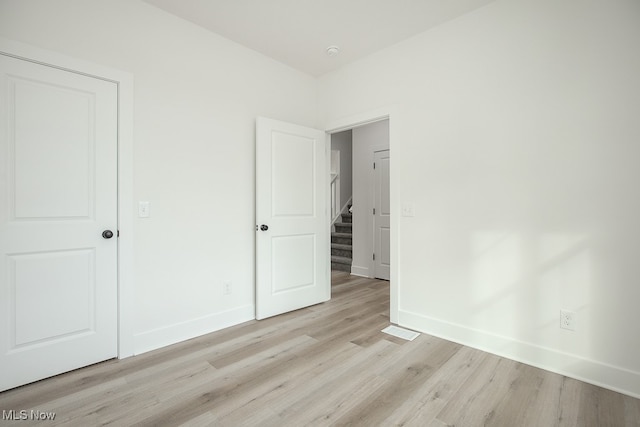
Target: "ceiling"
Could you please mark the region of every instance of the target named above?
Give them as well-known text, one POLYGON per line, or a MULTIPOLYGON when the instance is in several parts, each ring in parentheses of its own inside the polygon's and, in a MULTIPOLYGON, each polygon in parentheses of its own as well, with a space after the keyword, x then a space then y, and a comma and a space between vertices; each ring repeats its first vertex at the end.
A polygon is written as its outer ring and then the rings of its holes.
POLYGON ((485 5, 494 0, 143 0, 148 3, 299 70, 317 77, 334 70, 346 64, 485 5), (333 44, 341 49, 338 55, 329 58, 325 50, 333 44))

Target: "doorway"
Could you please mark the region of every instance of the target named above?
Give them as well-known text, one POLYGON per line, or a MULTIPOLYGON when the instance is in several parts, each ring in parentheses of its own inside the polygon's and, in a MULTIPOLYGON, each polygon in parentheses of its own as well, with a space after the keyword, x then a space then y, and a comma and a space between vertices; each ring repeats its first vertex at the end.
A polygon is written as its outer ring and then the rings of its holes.
POLYGON ((344 208, 351 206, 351 212, 346 212, 348 216, 341 216, 340 221, 332 225, 332 269, 346 271, 358 276, 390 280, 391 263, 390 202, 389 149, 390 135, 389 131, 390 119, 386 117, 381 119, 361 124, 355 124, 331 133, 332 150, 340 151, 340 185, 341 203, 336 203, 344 208), (386 152, 386 158, 378 160, 381 167, 378 171, 387 173, 377 176, 374 168, 376 153, 386 152), (344 181, 346 173, 351 186, 345 190, 344 181), (348 269, 341 268, 350 254, 348 269), (386 189, 386 196, 381 199, 381 191, 386 189), (345 163, 345 158, 351 161, 345 163), (382 186, 376 190, 376 185, 382 186), (376 210, 376 203, 380 204, 376 210))
POLYGON ((351 273, 353 254, 352 223, 352 130, 347 130, 330 135, 331 145, 330 209, 331 215, 331 269, 351 273))

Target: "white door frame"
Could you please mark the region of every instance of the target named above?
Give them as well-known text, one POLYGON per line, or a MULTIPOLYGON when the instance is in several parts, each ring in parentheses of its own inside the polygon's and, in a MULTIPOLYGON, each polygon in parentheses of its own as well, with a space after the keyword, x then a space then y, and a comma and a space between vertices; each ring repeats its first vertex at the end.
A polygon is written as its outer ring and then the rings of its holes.
MULTIPOLYGON (((399 300, 398 290, 399 286, 399 273, 398 236, 400 211, 399 190, 398 185, 399 181, 396 169, 391 167, 390 174, 390 208, 391 212, 390 225, 391 230, 390 267, 390 322, 398 324, 399 300)), ((355 128, 387 119, 389 120, 389 145, 388 149, 393 153, 398 131, 399 108, 395 105, 331 120, 330 120, 325 128, 329 138, 331 134, 355 128)))
POLYGON ((118 245, 118 359, 134 355, 133 328, 134 299, 133 286, 133 189, 133 76, 128 73, 82 60, 76 59, 59 53, 0 37, 0 53, 16 58, 117 83, 118 91, 118 228, 119 232, 118 245))

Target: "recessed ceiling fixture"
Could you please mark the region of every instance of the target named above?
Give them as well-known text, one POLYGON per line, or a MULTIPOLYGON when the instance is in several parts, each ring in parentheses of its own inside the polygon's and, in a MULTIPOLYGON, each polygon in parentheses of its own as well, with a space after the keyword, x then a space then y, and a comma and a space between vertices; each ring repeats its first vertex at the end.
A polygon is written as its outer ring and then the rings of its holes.
POLYGON ((338 55, 340 51, 340 48, 337 46, 329 46, 328 48, 327 46, 326 52, 328 56, 333 57, 338 55))

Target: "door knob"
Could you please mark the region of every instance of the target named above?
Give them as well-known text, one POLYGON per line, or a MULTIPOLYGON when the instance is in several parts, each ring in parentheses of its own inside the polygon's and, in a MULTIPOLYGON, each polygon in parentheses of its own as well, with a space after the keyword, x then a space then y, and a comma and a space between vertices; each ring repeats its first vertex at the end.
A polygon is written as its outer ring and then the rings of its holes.
POLYGON ((268 230, 268 226, 264 224, 263 223, 260 227, 260 228, 262 231, 266 231, 268 230))
POLYGON ((109 239, 113 237, 113 232, 110 230, 105 230, 104 232, 103 230, 102 237, 105 239, 109 239))

